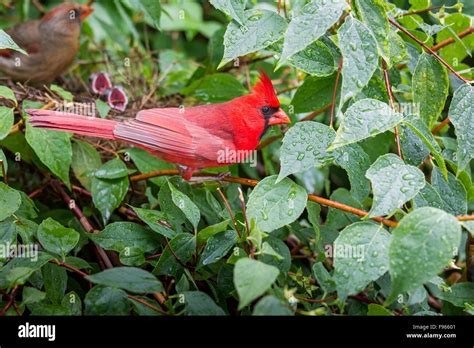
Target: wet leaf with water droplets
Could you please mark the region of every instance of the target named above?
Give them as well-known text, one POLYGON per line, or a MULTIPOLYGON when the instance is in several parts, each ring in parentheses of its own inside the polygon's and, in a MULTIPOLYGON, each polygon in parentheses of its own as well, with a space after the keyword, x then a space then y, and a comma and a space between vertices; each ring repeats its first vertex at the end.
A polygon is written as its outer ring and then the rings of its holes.
POLYGON ((299 113, 308 112, 321 109, 331 103, 336 74, 332 74, 331 76, 325 77, 306 77, 302 86, 298 88, 290 104, 294 107, 294 112, 299 113))
POLYGON ((332 145, 333 149, 346 145, 357 142, 384 132, 388 130, 392 129, 402 121, 403 117, 400 113, 393 111, 386 103, 373 99, 364 99, 355 103, 348 108, 344 115, 340 125, 336 133, 336 138, 332 145))
POLYGON ((351 186, 351 193, 354 198, 361 202, 367 197, 370 191, 370 186, 368 181, 365 177, 366 172, 370 166, 370 158, 360 145, 356 144, 351 144, 346 146, 338 148, 334 151, 333 155, 335 159, 335 164, 346 170, 351 186))
POLYGON ((463 215, 467 213, 467 194, 465 189, 461 182, 455 177, 452 173, 448 172, 448 180, 445 180, 439 168, 434 167, 431 176, 431 183, 433 187, 439 194, 441 198, 444 203, 444 210, 454 215, 463 215))
POLYGON ((344 23, 338 31, 339 45, 343 58, 342 73, 341 104, 343 104, 349 99, 353 97, 367 85, 375 71, 378 64, 378 56, 376 42, 371 31, 362 23, 352 17, 348 17, 344 23))
POLYGON ((200 267, 216 262, 226 255, 229 251, 236 243, 238 237, 235 231, 229 230, 230 231, 221 232, 210 237, 207 241, 206 246, 203 252, 200 257, 198 267, 200 267))
POLYGON ((283 226, 291 223, 299 217, 305 208, 307 200, 307 194, 305 190, 290 179, 286 178, 276 183, 277 175, 264 178, 254 189, 249 196, 247 204, 247 212, 249 220, 254 220, 258 228, 265 232, 270 232, 283 226))
POLYGON ((449 117, 455 128, 458 144, 457 153, 458 173, 465 169, 474 156, 474 88, 467 84, 463 84, 454 92, 449 111, 449 117))
POLYGON ((171 195, 173 203, 183 212, 186 217, 192 224, 195 230, 199 224, 200 218, 200 213, 199 209, 196 205, 190 198, 180 191, 175 188, 169 181, 168 183, 171 190, 171 195))
POLYGON ((224 56, 218 68, 221 67, 230 61, 241 56, 260 50, 279 40, 282 36, 287 26, 286 21, 276 13, 268 10, 253 9, 244 12, 245 20, 243 26, 234 21, 230 22, 224 36, 224 56))
POLYGON ((245 19, 244 11, 247 0, 210 0, 210 3, 217 9, 223 12, 239 23, 240 25, 244 25, 245 19))
POLYGON ((313 122, 302 122, 294 125, 285 135, 280 151, 281 169, 277 181, 278 182, 290 174, 302 172, 314 167, 324 166, 332 161, 332 155, 326 150, 335 138, 335 133, 333 129, 321 123, 313 122))
POLYGON ((396 209, 400 207, 406 202, 416 196, 421 189, 425 186, 425 181, 424 174, 416 167, 410 165, 406 165, 399 157, 393 154, 387 154, 378 158, 367 171, 366 176, 372 183, 374 197, 372 207, 369 213, 369 217, 388 215, 392 214, 396 209))
POLYGON ((383 225, 370 222, 357 222, 343 229, 335 241, 333 253, 335 270, 333 277, 336 283, 337 291, 341 298, 346 298, 348 295, 360 293, 368 283, 377 279, 385 273, 388 269, 388 246, 390 239, 390 234, 384 229, 383 225))
POLYGON ((389 268, 392 281, 392 292, 386 302, 391 303, 399 293, 413 290, 432 279, 448 265, 449 260, 453 258, 461 240, 461 228, 459 222, 451 215, 439 209, 428 207, 423 207, 413 211, 403 218, 393 231, 389 249, 389 268))
POLYGON ((282 55, 279 63, 280 65, 293 55, 301 51, 318 39, 339 19, 343 12, 347 7, 346 1, 342 0, 332 0, 327 2, 319 0, 312 0, 302 8, 298 15, 292 18, 285 35, 284 45, 282 55))
POLYGON ((328 47, 322 41, 316 41, 303 50, 292 56, 288 59, 288 63, 292 66, 311 75, 321 77, 332 75, 336 69, 333 55, 328 47))
POLYGON ((413 101, 415 105, 419 105, 419 116, 427 126, 431 128, 440 115, 445 103, 448 93, 449 83, 447 71, 441 63, 434 57, 427 53, 422 53, 419 57, 412 80, 413 96, 413 101))

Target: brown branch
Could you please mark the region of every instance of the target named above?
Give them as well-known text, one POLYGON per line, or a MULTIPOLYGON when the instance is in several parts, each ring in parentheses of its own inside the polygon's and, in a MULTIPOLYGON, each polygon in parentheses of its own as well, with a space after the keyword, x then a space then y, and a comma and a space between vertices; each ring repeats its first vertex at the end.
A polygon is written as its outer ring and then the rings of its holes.
POLYGON ((474 214, 472 215, 467 215, 459 216, 457 217, 458 221, 470 221, 474 220, 474 214))
POLYGON ((443 6, 436 6, 425 9, 417 10, 404 13, 397 15, 396 18, 400 18, 401 17, 413 15, 423 13, 430 12, 430 11, 438 9, 442 7, 443 6))
POLYGON ((470 82, 465 78, 460 75, 447 63, 432 49, 429 47, 423 42, 417 38, 401 25, 392 19, 388 18, 389 22, 400 30, 416 42, 437 59, 449 70, 457 77, 466 83, 470 82))
POLYGON ((333 126, 333 119, 336 101, 337 92, 340 74, 341 74, 343 59, 341 54, 341 56, 339 61, 338 68, 336 78, 333 91, 331 107, 330 120, 329 126, 332 128, 333 126))
MULTIPOLYGON (((391 107, 394 112, 396 111, 394 102, 394 98, 391 86, 387 69, 386 63, 382 58, 382 65, 383 71, 386 87, 388 94, 391 107)), ((398 156, 403 160, 403 156, 402 156, 400 140, 398 129, 397 125, 395 128, 395 136, 397 147, 398 156)))
POLYGON ((164 315, 168 315, 168 313, 161 309, 147 302, 146 301, 129 294, 127 294, 127 297, 148 307, 155 311, 164 315))
MULTIPOLYGON (((52 180, 51 183, 52 187, 59 193, 64 202, 69 208, 79 221, 85 230, 89 233, 98 233, 98 230, 94 229, 88 220, 84 215, 81 210, 78 206, 71 198, 62 187, 61 183, 56 180, 52 180)), ((101 247, 94 243, 98 254, 106 267, 111 269, 113 266, 107 254, 101 247)))
MULTIPOLYGON (((308 199, 314 202, 337 209, 345 211, 365 218, 368 214, 368 211, 361 210, 344 204, 311 194, 308 194, 308 199)), ((241 184, 242 185, 255 187, 260 181, 251 179, 227 176, 222 178, 217 174, 204 173, 195 173, 194 176, 199 176, 214 177, 222 181, 241 184)), ((139 181, 160 176, 166 176, 179 175, 179 170, 161 170, 138 175, 130 177, 130 181, 139 181)), ((382 217, 375 217, 371 219, 382 223, 390 227, 396 227, 399 223, 382 217)))
POLYGON ((436 134, 437 133, 443 128, 450 123, 450 121, 449 117, 446 117, 442 122, 432 129, 432 134, 436 134))
POLYGON ((293 295, 296 299, 311 303, 322 303, 331 301, 337 299, 337 297, 335 296, 330 297, 322 299, 313 299, 302 297, 295 295, 293 295))
POLYGON ((8 310, 15 302, 15 296, 18 289, 18 286, 15 286, 12 291, 10 295, 9 294, 9 299, 6 305, 0 312, 0 316, 5 316, 8 310))
MULTIPOLYGON (((435 45, 430 48, 434 51, 436 51, 450 44, 455 42, 455 38, 451 37, 447 39, 443 41, 442 41, 435 45)), ((470 27, 456 35, 459 37, 457 38, 461 39, 466 36, 469 35, 474 32, 474 27, 470 27)))

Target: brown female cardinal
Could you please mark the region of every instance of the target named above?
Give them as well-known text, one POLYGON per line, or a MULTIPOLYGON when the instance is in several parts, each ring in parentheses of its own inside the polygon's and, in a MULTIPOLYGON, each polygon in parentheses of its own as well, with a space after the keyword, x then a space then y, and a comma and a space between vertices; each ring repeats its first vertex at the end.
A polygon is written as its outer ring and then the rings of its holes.
POLYGON ((121 140, 142 148, 166 161, 179 164, 183 178, 189 181, 194 170, 211 167, 222 166, 242 161, 255 150, 261 137, 269 126, 289 123, 290 119, 281 108, 270 79, 262 71, 258 82, 253 89, 252 93, 221 104, 213 104, 184 108, 170 108, 152 109, 140 111, 133 120, 121 122, 46 110, 27 110, 29 121, 32 126, 103 138, 121 140))
POLYGON ((45 15, 41 20, 28 21, 6 31, 18 45, 26 51, 27 55, 11 50, 0 50, 0 70, 13 79, 22 82, 29 81, 33 83, 50 83, 67 69, 73 61, 79 49, 79 40, 82 21, 94 11, 88 6, 78 4, 64 3, 45 15))

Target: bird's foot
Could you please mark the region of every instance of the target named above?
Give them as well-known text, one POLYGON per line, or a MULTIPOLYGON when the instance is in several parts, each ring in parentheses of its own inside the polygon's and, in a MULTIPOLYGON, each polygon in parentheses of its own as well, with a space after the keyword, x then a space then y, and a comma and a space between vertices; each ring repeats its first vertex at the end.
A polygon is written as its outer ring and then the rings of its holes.
POLYGON ((194 169, 186 166, 180 165, 178 165, 178 168, 180 176, 186 181, 191 181, 193 173, 194 173, 194 169))

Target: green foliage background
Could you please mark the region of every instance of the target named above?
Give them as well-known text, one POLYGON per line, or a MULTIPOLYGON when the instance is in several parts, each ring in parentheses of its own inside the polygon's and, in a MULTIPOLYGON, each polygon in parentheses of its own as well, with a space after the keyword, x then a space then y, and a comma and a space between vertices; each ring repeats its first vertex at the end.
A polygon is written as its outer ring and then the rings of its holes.
MULTIPOLYGON (((24 109, 44 106, 44 92, 22 93, 4 78, 0 89, 0 155, 4 169, 0 186, 0 240, 3 246, 40 245, 38 258, 1 256, 0 261, 0 314, 5 315, 375 315, 472 315, 474 308, 472 249, 474 195, 471 160, 474 156, 474 91, 471 85, 474 35, 458 35, 473 27, 474 6, 468 1, 408 0, 289 0, 279 5, 277 1, 236 0, 180 1, 123 0, 94 2, 95 13, 84 23, 80 54, 70 72, 47 91, 56 101, 95 102, 100 117, 132 117, 139 108, 219 103, 247 93, 262 68, 272 77, 283 106, 293 121, 288 128, 272 127, 262 140, 256 168, 246 164, 210 170, 210 175, 229 170, 233 177, 220 182, 186 183, 179 176, 149 175, 147 180, 138 180, 137 174, 174 169, 143 150, 30 127, 24 109), (115 84, 124 84, 131 102, 124 116, 114 112, 84 89, 91 72, 108 70, 115 84), (455 40, 438 49, 434 46, 451 38, 455 40), (398 153, 396 138, 400 140, 401 159, 398 153)), ((42 15, 32 1, 0 0, 0 29, 42 15)), ((0 30, 0 49, 18 47, 0 30)), ((59 2, 45 1, 46 10, 59 2)))

